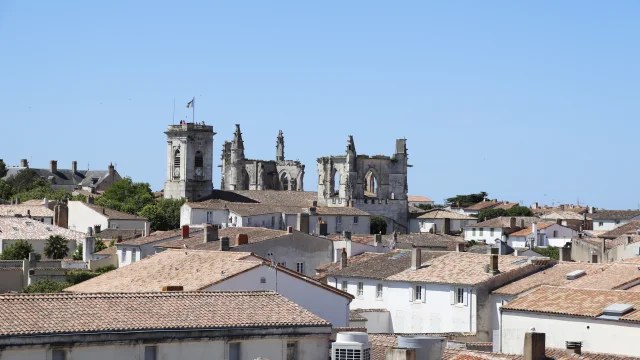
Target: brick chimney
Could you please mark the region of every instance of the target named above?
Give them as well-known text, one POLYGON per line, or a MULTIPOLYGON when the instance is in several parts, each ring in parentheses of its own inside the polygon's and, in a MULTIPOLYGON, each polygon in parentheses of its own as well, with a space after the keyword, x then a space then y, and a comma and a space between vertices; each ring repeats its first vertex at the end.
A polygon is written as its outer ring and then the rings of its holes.
POLYGON ((525 333, 524 346, 523 356, 523 360, 546 360, 545 349, 545 333, 541 333, 535 332, 535 328, 531 328, 530 332, 525 333))
POLYGON ((218 240, 218 227, 219 226, 215 225, 206 224, 204 227, 204 243, 212 242, 218 240))
POLYGON ((419 248, 414 248, 413 247, 411 257, 412 255, 411 262, 411 270, 418 270, 421 266, 422 261, 421 260, 421 249, 419 248))
POLYGON ((73 174, 76 174, 77 172, 77 161, 72 161, 72 167, 71 169, 73 174))
POLYGON ((181 229, 182 229, 181 234, 182 239, 190 238, 189 237, 190 230, 189 225, 183 225, 181 229))
POLYGON ((248 240, 249 240, 248 234, 237 234, 236 239, 236 246, 248 244, 248 240))
POLYGON ((225 236, 220 238, 220 251, 228 251, 230 247, 230 241, 229 237, 225 236))
POLYGON ((343 269, 347 267, 348 265, 348 258, 346 250, 346 248, 342 248, 341 256, 340 261, 340 269, 343 269))
POLYGON ((56 173, 57 171, 57 161, 55 160, 51 160, 50 163, 50 170, 52 173, 56 173))
POLYGON ((108 174, 111 178, 113 176, 115 172, 115 168, 113 164, 111 162, 108 168, 108 174))
POLYGON ((27 168, 29 167, 28 160, 26 159, 21 159, 20 164, 21 167, 27 168))

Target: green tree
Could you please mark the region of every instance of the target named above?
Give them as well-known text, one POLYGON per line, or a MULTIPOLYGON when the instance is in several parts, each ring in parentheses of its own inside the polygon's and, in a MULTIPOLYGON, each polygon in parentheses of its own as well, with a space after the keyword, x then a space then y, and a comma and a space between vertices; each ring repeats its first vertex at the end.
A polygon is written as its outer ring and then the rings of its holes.
POLYGON ((7 174, 6 165, 4 162, 5 161, 0 160, 0 178, 4 177, 7 174))
POLYGON ((423 210, 429 210, 437 208, 444 208, 444 205, 438 204, 419 204, 415 207, 417 207, 423 210))
POLYGON ((57 293, 62 292, 62 290, 72 285, 68 283, 64 282, 59 282, 52 280, 41 280, 37 282, 28 286, 24 289, 24 293, 57 293))
POLYGON ((156 231, 163 231, 175 229, 180 227, 180 208, 184 203, 184 199, 160 199, 159 201, 146 205, 137 215, 147 218, 150 223, 151 230, 156 231))
POLYGON ((446 199, 446 204, 449 205, 464 207, 467 207, 472 205, 483 201, 489 194, 485 192, 481 192, 476 194, 459 195, 446 199))
POLYGON ((552 259, 559 260, 559 248, 550 246, 544 248, 538 247, 534 247, 534 249, 533 250, 543 256, 548 257, 552 259))
POLYGON ((104 242, 105 241, 99 240, 101 239, 96 239, 95 244, 94 252, 97 252, 107 248, 107 247, 104 242))
POLYGON ((484 210, 480 210, 476 217, 481 221, 489 220, 495 218, 503 216, 507 216, 508 212, 504 209, 482 209, 484 210))
POLYGON ((49 184, 43 179, 33 170, 27 168, 8 178, 7 181, 11 186, 15 193, 19 193, 23 191, 27 191, 39 187, 47 187, 49 184))
POLYGON ((68 244, 68 239, 65 238, 59 235, 51 235, 47 241, 44 250, 45 256, 52 259, 62 259, 67 256, 69 251, 68 244))
POLYGON ((101 274, 117 269, 116 268, 114 265, 108 265, 106 266, 97 268, 95 271, 96 273, 101 274))
MULTIPOLYGON (((18 260, 29 259, 29 254, 34 251, 33 247, 28 242, 23 240, 19 240, 5 249, 3 251, 0 255, 0 260, 18 260)), ((39 258, 39 254, 36 254, 37 258, 39 258)))
POLYGON ((387 228, 387 224, 386 219, 380 216, 371 216, 370 219, 370 233, 373 234, 386 234, 387 228))
POLYGON ((154 202, 153 194, 148 183, 135 183, 128 177, 113 182, 95 202, 97 205, 124 212, 132 214, 138 214, 145 206, 154 202))
POLYGON ((12 198, 14 194, 13 188, 12 187, 9 183, 2 179, 0 179, 0 199, 8 200, 12 198))
POLYGON ((67 282, 73 285, 77 284, 81 282, 85 281, 100 275, 100 274, 97 273, 92 271, 84 270, 69 270, 71 271, 67 271, 66 276, 67 282))
POLYGON ((507 216, 534 216, 532 210, 525 206, 515 206, 508 210, 507 211, 507 216))
POLYGON ((79 244, 76 248, 74 252, 72 254, 72 259, 77 261, 82 260, 83 260, 83 244, 79 244))

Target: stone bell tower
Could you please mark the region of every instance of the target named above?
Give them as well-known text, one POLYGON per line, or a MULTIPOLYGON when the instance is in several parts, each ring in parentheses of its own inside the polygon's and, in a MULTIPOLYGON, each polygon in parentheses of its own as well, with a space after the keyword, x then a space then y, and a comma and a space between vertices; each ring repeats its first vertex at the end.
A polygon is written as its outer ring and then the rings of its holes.
POLYGON ((215 133, 212 126, 194 123, 183 123, 179 125, 169 125, 166 132, 167 138, 167 170, 164 188, 164 198, 171 198, 176 199, 185 198, 191 201, 196 201, 211 194, 213 189, 212 179, 213 163, 213 137, 215 133))

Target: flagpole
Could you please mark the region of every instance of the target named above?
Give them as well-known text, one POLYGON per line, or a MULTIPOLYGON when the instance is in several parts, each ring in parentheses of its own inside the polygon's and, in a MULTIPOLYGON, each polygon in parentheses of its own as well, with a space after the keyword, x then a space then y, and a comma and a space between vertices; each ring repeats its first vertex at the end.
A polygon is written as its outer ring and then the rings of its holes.
POLYGON ((192 101, 192 120, 195 125, 195 96, 193 96, 192 101))

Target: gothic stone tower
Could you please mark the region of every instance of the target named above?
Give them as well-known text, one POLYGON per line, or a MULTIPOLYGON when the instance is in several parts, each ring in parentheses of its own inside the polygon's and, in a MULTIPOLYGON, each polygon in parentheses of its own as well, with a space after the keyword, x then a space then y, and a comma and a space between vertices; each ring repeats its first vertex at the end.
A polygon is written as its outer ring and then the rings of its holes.
POLYGON ((169 125, 166 132, 167 138, 167 176, 164 188, 164 198, 171 198, 176 199, 185 198, 191 201, 196 201, 211 194, 213 187, 212 181, 213 151, 213 126, 193 123, 186 123, 178 125, 169 125))

